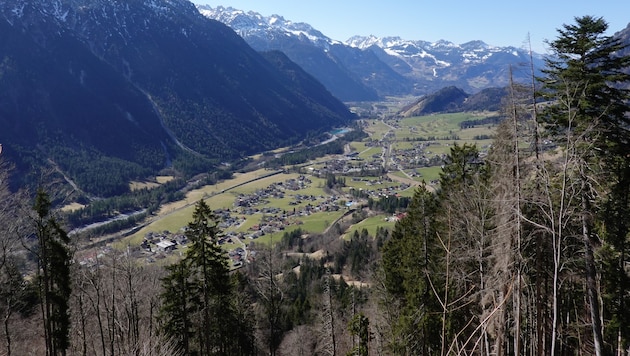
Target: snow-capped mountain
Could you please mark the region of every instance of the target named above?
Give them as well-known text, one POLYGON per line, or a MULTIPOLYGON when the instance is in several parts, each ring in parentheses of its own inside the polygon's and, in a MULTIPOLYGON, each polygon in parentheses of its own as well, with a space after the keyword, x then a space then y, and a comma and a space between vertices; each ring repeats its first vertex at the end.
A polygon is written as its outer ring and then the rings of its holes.
POLYGON ((461 45, 457 45, 451 42, 443 40, 436 42, 406 40, 399 37, 388 37, 380 38, 373 36, 354 36, 345 42, 347 45, 365 50, 369 50, 371 47, 376 46, 382 49, 389 55, 406 59, 418 58, 427 59, 434 62, 436 66, 443 67, 448 67, 457 62, 476 63, 482 63, 491 56, 498 53, 510 53, 516 56, 519 56, 518 50, 512 47, 504 48, 496 47, 492 47, 481 41, 472 41, 461 45))
MULTIPOLYGON (((509 66, 520 67, 524 69, 513 71, 515 81, 527 81, 531 76, 524 63, 529 63, 530 57, 528 50, 512 47, 499 47, 491 46, 482 41, 471 41, 460 45, 444 40, 434 42, 405 40, 398 37, 377 38, 373 36, 364 37, 356 36, 349 39, 346 44, 363 50, 376 52, 380 59, 414 82, 417 90, 425 89, 431 91, 437 89, 435 85, 442 87, 454 85, 472 93, 488 87, 501 87, 507 85, 509 81, 509 66)), ((534 54, 533 59, 535 68, 542 68, 542 57, 534 54)))
MULTIPOLYGON (((343 64, 342 60, 330 52, 337 48, 346 48, 344 44, 332 40, 313 28, 308 24, 289 21, 278 15, 264 16, 254 12, 247 12, 229 7, 220 7, 198 6, 199 11, 207 17, 222 22, 230 27, 248 42, 250 46, 259 51, 279 50, 285 53, 289 58, 322 83, 333 95, 344 101, 353 101, 376 100, 378 96, 376 90, 352 70, 343 64)), ((363 51, 356 49, 352 49, 356 54, 344 56, 352 58, 361 55, 363 51)), ((405 78, 396 78, 394 82, 399 81, 405 78)), ((387 66, 381 63, 383 67, 387 66)))
POLYGON ((264 16, 258 13, 251 11, 247 12, 229 7, 224 7, 220 6, 213 8, 201 5, 197 9, 205 16, 216 20, 228 25, 238 33, 242 38, 256 38, 260 39, 261 43, 270 42, 276 38, 285 36, 297 38, 302 41, 309 42, 318 47, 327 48, 333 41, 318 31, 308 24, 304 23, 289 21, 278 15, 264 16))
MULTIPOLYGON (((350 72, 351 77, 377 92, 380 96, 408 94, 425 94, 446 86, 454 85, 468 92, 473 93, 485 88, 504 86, 509 82, 509 65, 519 65, 529 62, 529 53, 525 50, 514 47, 493 47, 481 41, 473 41, 462 44, 457 44, 444 40, 433 42, 418 40, 409 40, 396 37, 355 36, 343 42, 331 39, 309 25, 302 23, 294 23, 278 15, 263 16, 255 12, 247 12, 229 7, 212 8, 205 6, 199 6, 200 12, 206 16, 225 23, 232 28, 257 50, 280 50, 318 79, 334 94, 344 100, 349 100, 340 96, 336 87, 322 77, 322 72, 311 59, 303 54, 307 52, 305 47, 310 46, 310 55, 316 50, 322 53, 338 66, 340 72, 350 72), (297 45, 301 47, 300 51, 294 50, 297 45)), ((515 80, 526 79, 531 75, 524 70, 515 72, 515 80)), ((535 66, 540 67, 541 57, 534 55, 535 66)))

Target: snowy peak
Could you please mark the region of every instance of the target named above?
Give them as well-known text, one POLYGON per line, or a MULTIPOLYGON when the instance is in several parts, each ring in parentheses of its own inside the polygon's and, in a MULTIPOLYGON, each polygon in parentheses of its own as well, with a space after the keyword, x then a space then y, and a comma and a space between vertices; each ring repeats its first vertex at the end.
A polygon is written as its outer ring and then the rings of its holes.
POLYGON ((260 42, 278 42, 287 37, 297 38, 304 42, 309 42, 319 47, 327 49, 331 44, 341 44, 362 50, 368 50, 375 45, 383 50, 388 54, 405 59, 410 58, 425 58, 432 59, 438 67, 448 66, 460 61, 484 61, 496 53, 502 53, 514 55, 516 52, 514 48, 493 47, 480 40, 472 41, 458 45, 445 40, 434 42, 418 40, 408 40, 395 36, 388 37, 364 36, 354 36, 342 43, 332 40, 308 24, 292 22, 279 15, 264 16, 252 11, 247 12, 229 7, 219 6, 215 8, 204 5, 196 6, 204 16, 222 22, 230 27, 257 49, 261 50, 274 49, 273 46, 267 47, 260 42))
POLYGON ((511 55, 518 56, 524 52, 511 47, 493 47, 480 40, 472 41, 458 45, 446 40, 440 40, 436 42, 431 42, 419 40, 406 40, 399 37, 385 37, 381 38, 372 35, 368 36, 353 36, 345 42, 346 45, 364 50, 368 50, 371 46, 376 46, 380 48, 390 55, 405 58, 421 57, 424 58, 435 58, 435 64, 439 66, 450 65, 454 62, 463 61, 482 61, 487 59, 496 53, 503 53, 511 55))
POLYGON ((349 46, 354 47, 361 49, 367 49, 370 47, 375 45, 381 48, 385 49, 394 47, 398 47, 403 48, 411 46, 419 47, 430 46, 431 43, 424 41, 415 41, 405 40, 397 36, 384 37, 380 38, 373 35, 368 36, 353 36, 344 43, 349 46))
MULTIPOLYGON (((332 40, 305 23, 295 23, 278 15, 266 17, 254 12, 247 12, 233 8, 198 6, 199 11, 207 17, 223 22, 243 37, 250 46, 259 51, 280 50, 323 83, 333 93, 341 98, 338 88, 342 77, 340 73, 345 73, 383 96, 391 95, 424 94, 452 85, 462 88, 467 92, 474 93, 488 87, 499 87, 508 84, 507 68, 511 65, 529 61, 529 52, 512 47, 496 47, 479 40, 458 44, 445 40, 434 42, 404 39, 400 37, 354 36, 344 42, 332 40), (333 65, 338 67, 335 75, 331 75, 333 65)), ((540 62, 540 58, 534 55, 534 60, 540 62)), ((341 100, 350 100, 347 95, 341 100)))
POLYGON ((253 37, 272 39, 275 37, 294 37, 303 41, 307 41, 321 47, 328 47, 333 41, 308 24, 299 22, 292 22, 279 15, 264 16, 256 12, 250 11, 247 12, 229 7, 219 6, 215 8, 205 5, 198 5, 197 7, 200 13, 208 18, 216 20, 227 25, 237 32, 242 38, 253 37))

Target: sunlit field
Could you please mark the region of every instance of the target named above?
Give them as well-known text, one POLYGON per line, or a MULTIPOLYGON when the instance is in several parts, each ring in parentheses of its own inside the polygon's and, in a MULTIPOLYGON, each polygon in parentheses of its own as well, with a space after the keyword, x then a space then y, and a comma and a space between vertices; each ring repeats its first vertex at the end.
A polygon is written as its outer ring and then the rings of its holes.
POLYGON ((392 230, 396 222, 390 216, 386 215, 378 215, 376 216, 370 217, 358 223, 351 226, 343 236, 344 240, 350 240, 355 233, 356 232, 361 233, 365 228, 368 232, 369 236, 375 236, 376 234, 377 228, 382 227, 392 230))

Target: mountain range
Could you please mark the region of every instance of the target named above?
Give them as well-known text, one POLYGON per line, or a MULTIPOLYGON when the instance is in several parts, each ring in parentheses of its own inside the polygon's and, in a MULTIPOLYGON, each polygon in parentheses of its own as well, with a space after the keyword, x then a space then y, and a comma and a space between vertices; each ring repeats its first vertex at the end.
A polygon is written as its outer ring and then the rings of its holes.
POLYGON ((331 39, 306 23, 296 23, 277 15, 263 16, 255 12, 248 12, 228 7, 212 7, 201 5, 198 10, 205 16, 227 24, 241 36, 255 49, 260 51, 281 50, 292 60, 323 83, 329 91, 344 101, 374 100, 375 96, 379 97, 409 95, 417 96, 431 93, 448 86, 455 86, 469 93, 475 93, 485 88, 506 86, 509 81, 509 70, 512 65, 514 81, 528 81, 531 77, 529 62, 531 57, 535 68, 542 68, 543 60, 540 55, 521 48, 511 47, 492 47, 481 41, 473 41, 459 45, 443 40, 436 42, 403 39, 399 37, 378 38, 374 36, 355 36, 343 42, 331 39))
POLYGON ((342 102, 333 96, 316 80, 279 52, 258 53, 226 25, 202 16, 192 3, 184 0, 0 0, 0 142, 3 146, 3 155, 15 164, 20 182, 37 180, 43 166, 61 173, 65 179, 90 195, 108 196, 127 192, 129 181, 146 179, 165 169, 187 174, 206 172, 220 164, 254 153, 296 143, 335 127, 348 125, 355 117, 342 102))
MULTIPOLYGON (((479 94, 477 103, 499 95, 485 90, 507 84, 509 67, 529 61, 529 52, 514 47, 496 48, 479 41, 458 45, 445 41, 433 43, 398 38, 354 37, 345 42, 330 39, 307 24, 294 23, 276 15, 268 17, 229 8, 197 7, 187 0, 0 0, 0 138, 2 157, 15 165, 14 183, 36 185, 46 170, 64 179, 74 190, 91 197, 105 197, 128 192, 130 181, 150 179, 158 174, 192 175, 212 171, 225 162, 233 162, 249 155, 316 138, 332 128, 348 125, 356 118, 341 101, 372 101, 389 95, 422 96, 446 87, 452 88, 409 110, 409 114, 436 111, 436 102, 455 108, 446 98, 462 101, 460 90, 466 94, 465 103, 479 94)), ((515 70, 515 79, 530 78, 529 69, 515 70)), ((539 66, 540 56, 534 55, 534 65, 539 66)))

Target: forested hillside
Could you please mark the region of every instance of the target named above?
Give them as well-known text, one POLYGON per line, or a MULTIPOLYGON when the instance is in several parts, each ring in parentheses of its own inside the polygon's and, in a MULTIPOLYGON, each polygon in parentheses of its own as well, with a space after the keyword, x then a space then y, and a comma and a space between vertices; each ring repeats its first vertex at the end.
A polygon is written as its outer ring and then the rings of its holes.
POLYGON ((0 30, 4 36, 0 46, 0 140, 4 147, 4 153, 15 165, 14 186, 36 185, 44 172, 52 171, 72 183, 67 185, 74 199, 104 198, 128 193, 130 182, 151 179, 161 173, 186 178, 217 169, 221 163, 237 161, 255 153, 297 143, 331 129, 349 124, 355 117, 345 106, 302 69, 277 55, 262 56, 250 47, 226 25, 204 18, 188 0, 118 1, 21 0, 0 2, 0 30))
POLYGON ((603 19, 588 17, 576 18, 576 24, 565 25, 557 39, 550 43, 556 57, 548 59, 541 90, 549 105, 533 109, 534 94, 512 87, 508 119, 501 124, 491 154, 481 163, 476 148, 469 146, 454 147, 441 174, 440 190, 436 195, 420 188, 411 203, 407 217, 398 224, 383 249, 382 265, 385 288, 396 303, 392 309, 391 344, 395 354, 585 354, 602 355, 628 349, 628 315, 623 306, 628 297, 626 263, 628 226, 622 217, 627 214, 630 164, 626 154, 629 142, 628 93, 612 86, 629 80, 621 71, 630 64, 630 57, 615 57, 622 43, 602 35, 607 27, 603 19), (542 150, 542 139, 556 143, 554 150, 542 150))
MULTIPOLYGON (((453 145, 443 164, 437 188, 425 184, 417 188, 411 200, 394 195, 356 208, 319 235, 298 229, 274 237, 273 247, 252 243, 242 268, 231 270, 218 242, 222 234, 219 218, 203 199, 198 201, 191 221, 178 238, 187 240, 188 247, 179 255, 148 263, 133 258, 134 246, 111 246, 100 253, 76 250, 51 207, 49 194, 40 189, 34 204, 7 189, 7 166, 0 169, 0 200, 11 202, 0 209, 0 309, 4 318, 2 351, 9 355, 37 354, 56 355, 343 355, 599 355, 622 354, 630 347, 628 250, 630 201, 630 146, 629 92, 619 88, 630 80, 622 71, 630 66, 630 56, 618 57, 622 43, 604 34, 608 26, 603 19, 585 16, 564 27, 550 44, 555 56, 549 58, 538 91, 512 84, 492 149, 483 157, 475 145, 453 145), (366 229, 343 238, 339 237, 375 210, 396 211, 398 220, 391 231, 378 227, 371 236, 366 229)), ((332 190, 344 181, 328 176, 325 184, 332 190)))

